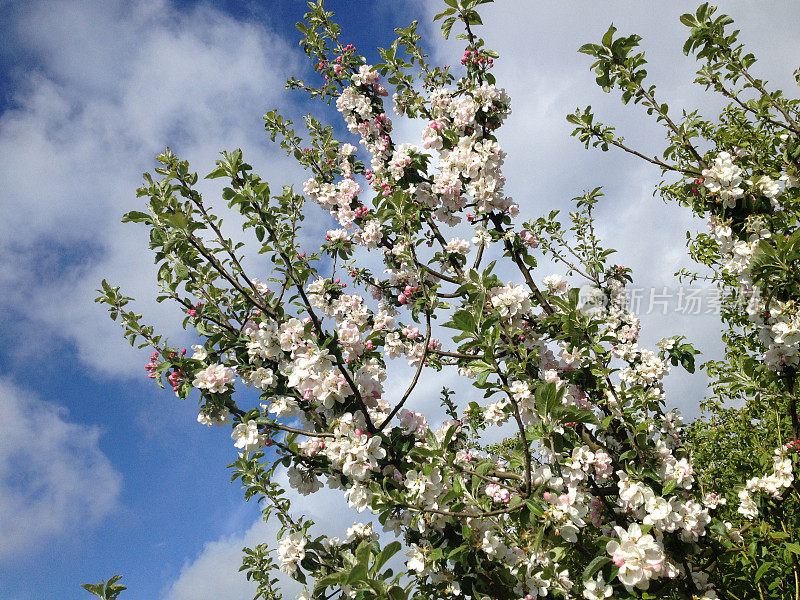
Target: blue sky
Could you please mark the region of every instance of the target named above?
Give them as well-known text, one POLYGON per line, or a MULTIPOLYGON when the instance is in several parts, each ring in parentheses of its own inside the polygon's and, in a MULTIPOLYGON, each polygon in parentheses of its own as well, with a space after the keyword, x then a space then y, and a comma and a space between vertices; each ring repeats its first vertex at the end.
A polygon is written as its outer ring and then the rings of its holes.
MULTIPOLYGON (((179 312, 152 302, 154 275, 143 229, 118 223, 122 213, 136 207, 135 190, 142 172, 153 168, 153 156, 168 144, 202 173, 210 170, 217 151, 238 146, 275 186, 303 181, 303 174, 266 141, 260 115, 276 106, 294 117, 309 107, 282 89, 290 74, 308 74, 294 25, 305 10, 300 0, 198 2, 171 0, 73 0, 60 2, 0 0, 0 257, 0 507, 0 599, 84 598, 78 584, 124 573, 128 600, 164 599, 248 598, 248 588, 235 574, 242 545, 267 540, 275 532, 258 523, 258 507, 244 503, 225 466, 236 456, 228 432, 197 425, 195 403, 158 390, 144 375, 147 352, 132 350, 92 298, 101 277, 116 282, 137 299, 140 312, 184 346, 192 341, 178 330, 179 312)), ((683 265, 683 232, 700 224, 651 198, 659 173, 617 155, 586 152, 569 136, 564 114, 589 103, 645 149, 657 151, 660 132, 595 88, 585 59, 574 51, 582 42, 595 40, 611 22, 644 35, 653 74, 677 105, 715 107, 689 84, 692 64, 680 54, 683 32, 676 19, 691 3, 652 7, 630 2, 531 3, 509 0, 485 9, 488 44, 501 50, 497 82, 510 90, 515 111, 501 141, 510 154, 506 171, 511 191, 527 216, 536 216, 595 185, 607 185, 608 200, 600 211, 600 230, 644 284, 675 286, 672 274, 683 265), (590 8, 597 17, 585 25, 577 19, 590 8)), ((434 59, 455 64, 460 47, 442 42, 429 20, 440 4, 433 0, 328 0, 344 29, 343 36, 375 61, 374 46, 391 44, 394 29, 418 17, 434 59)), ((800 52, 781 41, 796 32, 800 11, 793 2, 765 9, 754 3, 728 2, 724 6, 737 20, 761 60, 761 73, 787 88, 800 52)), ((657 315, 644 316, 647 340, 675 333, 691 334, 708 355, 718 351, 716 320, 657 315)), ((336 528, 355 519, 327 497, 307 499, 303 510, 336 528)), ((673 398, 690 415, 695 411, 706 382, 674 375, 673 398)), ((420 127, 397 126, 412 141, 420 127)), ((209 199, 217 188, 204 183, 209 199)))

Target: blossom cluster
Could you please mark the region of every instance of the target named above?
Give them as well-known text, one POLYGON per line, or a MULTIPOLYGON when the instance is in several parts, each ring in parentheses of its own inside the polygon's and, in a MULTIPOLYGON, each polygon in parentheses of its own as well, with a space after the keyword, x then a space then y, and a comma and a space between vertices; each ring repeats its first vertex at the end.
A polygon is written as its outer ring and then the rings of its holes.
MULTIPOLYGON (((771 238, 772 234, 763 215, 754 214, 747 217, 741 231, 735 231, 733 219, 712 213, 709 217, 709 228, 717 243, 723 269, 735 277, 742 293, 750 299, 746 308, 747 317, 757 326, 760 341, 765 346, 764 361, 771 369, 780 370, 785 366, 792 366, 800 363, 800 317, 794 303, 778 297, 767 300, 771 295, 771 290, 762 288, 753 283, 752 261, 760 243, 771 238)), ((723 204, 733 208, 735 199, 741 197, 743 191, 738 186, 726 192, 721 182, 728 181, 729 185, 743 185, 742 169, 734 164, 734 158, 728 152, 721 152, 715 159, 714 174, 709 174, 705 184, 713 195, 726 195, 723 204)), ((768 198, 777 208, 782 191, 779 184, 766 175, 761 175, 751 188, 751 192, 768 198)), ((796 184, 788 176, 784 178, 786 188, 790 188, 796 184)))
POLYGON ((758 517, 758 508, 754 499, 754 494, 764 494, 773 498, 780 498, 784 491, 791 487, 794 481, 794 477, 792 460, 787 454, 787 447, 780 447, 775 450, 771 472, 765 476, 748 479, 743 489, 738 493, 739 503, 738 512, 747 518, 752 519, 758 517))
MULTIPOLYGON (((492 64, 484 50, 474 46, 464 55, 468 76, 454 81, 446 69, 424 70, 425 93, 398 89, 395 112, 413 109, 427 121, 420 143, 395 143, 378 69, 346 49, 330 68, 325 57, 317 68, 340 87, 335 105, 368 158, 361 164, 356 145, 329 140, 302 191, 339 223, 326 233, 319 253, 300 253, 294 229, 285 248, 271 230, 287 223, 271 222, 269 252, 286 277, 277 298, 258 280, 230 277, 235 301, 205 304, 189 316, 216 329, 184 364, 203 401, 197 420, 206 426, 232 425, 232 443, 241 453, 242 481, 256 489, 266 453, 286 465, 289 485, 303 496, 327 487, 341 491, 352 509, 375 513, 386 534, 406 542, 408 574, 431 595, 462 595, 476 572, 499 573, 497 596, 529 600, 540 597, 603 599, 634 590, 686 589, 714 599, 715 591, 695 554, 702 540, 711 539, 713 514, 728 501, 714 490, 702 489, 682 439, 681 416, 665 409, 664 382, 675 340, 663 341, 659 353, 639 345, 641 323, 625 304, 625 269, 603 266, 606 254, 593 255, 590 298, 579 307, 570 272, 535 278, 533 250, 549 247, 544 235, 514 226, 519 207, 505 193, 504 152, 494 134, 510 114, 510 97, 484 73, 492 64), (483 400, 443 391, 444 420, 419 412, 412 394, 427 368, 471 377, 483 400), (492 265, 481 267, 484 252, 511 256, 521 280, 501 279, 492 265), (259 406, 243 411, 232 398, 237 380, 260 395, 259 406), (407 361, 404 385, 389 387, 386 380, 395 360, 407 361), (374 249, 382 264, 377 275, 357 261, 374 249), (446 327, 458 330, 443 345, 433 320, 445 315, 446 327), (588 555, 601 561, 590 577, 576 566, 588 555), (488 450, 484 439, 509 435, 513 443, 488 450), (371 208, 361 198, 374 192, 371 208), (468 566, 458 555, 472 552, 468 566)), ((718 214, 710 221, 724 267, 753 298, 748 311, 767 350, 765 360, 772 367, 800 364, 800 312, 790 300, 761 300, 751 272, 753 253, 772 233, 762 217, 749 217, 743 230, 718 214)), ((280 570, 300 580, 355 564, 378 539, 371 525, 353 524, 345 539, 316 540, 283 514, 285 532, 276 549, 280 570)), ((724 214, 755 193, 780 208, 781 185, 764 173, 749 181, 735 153, 721 152, 697 183, 724 214)), ((739 512, 750 519, 757 517, 756 494, 778 497, 794 482, 793 464, 785 447, 775 457, 771 474, 749 480, 740 494, 739 512)), ((235 169, 231 186, 243 197, 260 187, 246 169, 235 169)), ((358 597, 355 580, 343 579, 342 597, 358 597)))
MULTIPOLYGON (((407 565, 421 580, 436 583, 445 564, 431 557, 425 536, 444 531, 453 518, 447 516, 454 501, 455 480, 445 475, 450 467, 431 453, 433 443, 442 447, 456 468, 468 473, 480 463, 494 463, 482 492, 468 507, 476 516, 466 520, 487 562, 505 565, 517 582, 512 589, 522 598, 555 592, 568 593, 581 584, 585 598, 607 597, 613 583, 600 576, 579 584, 574 574, 546 552, 532 552, 519 537, 522 532, 507 521, 480 519, 481 512, 494 506, 511 507, 519 492, 502 477, 512 469, 505 460, 465 448, 461 422, 447 421, 433 430, 423 415, 402 408, 390 434, 411 440, 413 448, 426 449, 425 459, 399 463, 391 457, 387 436, 373 428, 387 420, 393 408, 384 399, 385 364, 376 354, 381 347, 386 360, 403 355, 421 368, 428 348, 418 327, 397 323, 398 308, 382 298, 374 311, 360 294, 347 294, 339 281, 318 277, 305 287, 309 308, 319 316, 302 319, 289 316, 277 323, 258 313, 243 326, 246 360, 234 368, 213 362, 195 372, 195 386, 211 396, 230 392, 235 377, 263 392, 262 414, 297 419, 308 437, 296 444, 296 454, 289 469, 289 484, 303 494, 315 493, 323 484, 343 490, 351 507, 380 513, 385 502, 393 499, 414 510, 392 510, 383 520, 387 533, 411 531, 423 538, 412 549, 407 565), (319 317, 335 326, 340 356, 320 344, 319 317), (314 435, 318 419, 327 424, 324 434, 314 435)), ((542 521, 561 544, 576 544, 585 530, 614 532, 605 549, 618 569, 617 580, 626 588, 648 589, 651 580, 686 576, 685 566, 669 559, 666 537, 692 544, 707 534, 712 505, 703 503, 694 487, 691 464, 679 452, 680 421, 670 412, 650 424, 645 441, 663 490, 671 481, 673 492, 660 491, 638 473, 619 468, 612 457, 622 443, 607 431, 596 430, 593 446, 574 442, 571 431, 577 424, 553 415, 539 403, 536 393, 548 385, 558 397, 557 407, 603 417, 602 405, 622 427, 634 409, 625 389, 640 388, 652 402, 663 402, 662 380, 669 370, 665 361, 652 351, 637 346, 639 321, 623 307, 624 289, 613 278, 598 293, 612 299, 589 314, 614 341, 611 354, 624 363, 617 382, 600 399, 576 379, 588 357, 583 349, 566 341, 553 342, 538 326, 532 291, 516 282, 485 289, 486 310, 497 315, 515 341, 514 351, 537 357, 538 377, 521 374, 506 385, 504 397, 490 400, 481 411, 484 426, 499 425, 514 417, 524 427, 546 427, 538 451, 543 462, 528 473, 542 521), (573 440, 560 450, 552 448, 553 439, 573 440), (610 486, 614 493, 598 496, 596 486, 610 486)), ((254 418, 235 425, 232 437, 237 448, 249 454, 270 444, 271 438, 254 418)), ((304 539, 296 531, 283 539, 278 549, 283 571, 294 574, 304 555, 304 539)), ((547 276, 542 286, 551 297, 566 298, 569 286, 565 277, 547 276)), ((406 294, 417 293, 407 271, 388 269, 406 294)), ((219 422, 230 416, 206 407, 200 422, 219 422)), ((390 255, 393 265, 398 256, 408 265, 408 255, 402 251, 390 255)), ((449 245, 455 251, 467 245, 458 239, 449 245)), ((333 233, 327 241, 346 239, 343 233, 333 233)))

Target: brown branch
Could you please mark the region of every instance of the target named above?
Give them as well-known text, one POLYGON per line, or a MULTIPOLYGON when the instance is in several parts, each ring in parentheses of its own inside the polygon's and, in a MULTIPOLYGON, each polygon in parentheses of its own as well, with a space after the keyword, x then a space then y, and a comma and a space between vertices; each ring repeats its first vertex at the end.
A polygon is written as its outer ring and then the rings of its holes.
POLYGON ((418 267, 423 269, 430 274, 442 280, 455 284, 460 284, 461 282, 457 279, 453 278, 435 270, 423 263, 415 261, 418 267))
POLYGON ((269 304, 247 275, 235 254, 229 244, 230 240, 225 239, 217 225, 207 212, 202 202, 200 194, 189 186, 187 181, 180 177, 178 179, 184 187, 188 190, 190 199, 195 205, 203 216, 206 223, 211 227, 219 242, 231 259, 246 283, 262 302, 262 304, 252 301, 256 306, 264 311, 269 315, 275 317, 274 312, 269 304))
MULTIPOLYGON (((201 318, 212 322, 219 326, 228 330, 238 335, 240 332, 229 324, 217 319, 212 316, 204 313, 201 318)), ((181 298, 174 292, 170 292, 170 297, 188 309, 195 308, 188 300, 181 298)))
MULTIPOLYGON (((318 334, 321 339, 326 336, 324 329, 321 322, 312 307, 307 297, 302 283, 296 278, 292 264, 288 257, 278 244, 277 237, 273 228, 265 223, 265 227, 271 238, 286 267, 287 274, 292 280, 296 289, 302 300, 307 312, 311 319, 318 334)), ((349 372, 342 363, 341 353, 336 347, 332 347, 332 353, 336 360, 337 368, 345 379, 362 411, 367 425, 368 431, 373 434, 377 432, 369 414, 366 404, 349 372)))
POLYGON ((680 138, 684 147, 690 151, 695 158, 702 169, 707 167, 701 156, 684 134, 671 119, 666 112, 662 112, 660 106, 652 95, 641 83, 636 83, 643 96, 649 101, 651 107, 661 115, 670 129, 674 132, 676 136, 680 138))
MULTIPOLYGON (((737 63, 741 70, 742 75, 747 79, 750 84, 764 96, 768 98, 770 103, 775 109, 779 111, 791 126, 794 131, 800 133, 800 126, 792 117, 781 104, 776 101, 771 94, 769 94, 760 82, 754 78, 752 76, 742 63, 737 63)), ((730 48, 727 48, 727 54, 731 62, 735 62, 732 55, 730 48)))
POLYGON ((602 135, 600 131, 595 128, 591 128, 590 131, 595 137, 624 151, 640 158, 665 170, 673 171, 697 177, 702 177, 702 172, 690 169, 684 169, 670 165, 654 157, 652 158, 627 146, 616 139, 607 139, 602 135))
POLYGON ((472 355, 460 353, 441 350, 435 349, 431 349, 428 351, 432 354, 460 359, 473 360, 480 359, 484 357, 480 355, 472 355))
POLYGON ((193 247, 198 250, 215 269, 221 275, 238 291, 244 296, 246 300, 269 315, 274 317, 275 315, 272 309, 261 305, 253 298, 247 292, 238 281, 232 276, 228 272, 210 251, 208 251, 202 243, 192 233, 187 233, 186 238, 193 247))
POLYGON ((423 354, 420 360, 413 378, 400 401, 393 409, 390 413, 378 427, 378 431, 382 431, 385 427, 403 406, 417 385, 423 368, 427 358, 431 336, 431 321, 430 312, 426 312, 426 317, 427 329, 424 344, 423 354))
POLYGON ((309 437, 328 438, 334 438, 335 434, 328 432, 322 432, 308 431, 284 425, 274 422, 276 423, 263 424, 267 427, 278 429, 285 432, 297 434, 309 437))
POLYGON ((522 481, 522 477, 515 474, 504 474, 506 476, 502 478, 494 479, 486 475, 481 474, 476 471, 465 468, 457 464, 451 465, 457 470, 465 474, 476 477, 488 483, 502 486, 510 491, 520 493, 519 488, 505 484, 502 480, 507 479, 522 481), (514 475, 514 477, 509 476, 514 475))
POLYGON ((510 393, 508 380, 495 363, 495 369, 505 387, 504 391, 509 399, 513 409, 514 418, 517 424, 521 443, 523 447, 525 458, 525 490, 523 497, 528 498, 532 493, 532 456, 530 450, 530 446, 528 442, 526 429, 522 421, 518 405, 512 394, 510 393))
POLYGON ((445 511, 443 510, 419 507, 408 503, 399 502, 397 505, 423 513, 430 513, 459 518, 472 518, 496 516, 509 513, 520 509, 524 507, 524 503, 511 507, 489 511, 483 511, 478 513, 460 512, 445 511))

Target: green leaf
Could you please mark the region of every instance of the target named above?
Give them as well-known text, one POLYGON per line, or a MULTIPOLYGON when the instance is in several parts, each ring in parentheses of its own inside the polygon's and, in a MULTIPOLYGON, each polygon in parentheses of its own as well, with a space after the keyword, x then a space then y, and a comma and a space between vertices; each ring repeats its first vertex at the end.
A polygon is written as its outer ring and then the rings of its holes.
POLYGON ((450 34, 453 26, 456 21, 456 17, 452 16, 446 19, 443 23, 441 29, 442 34, 445 39, 449 39, 450 34))
POLYGON ((599 425, 600 421, 593 412, 573 406, 564 407, 556 406, 552 412, 554 416, 558 413, 558 415, 564 422, 571 423, 588 423, 594 425, 599 425))
POLYGON ((609 557, 605 556, 597 556, 586 567, 583 572, 583 579, 587 580, 593 577, 600 569, 611 561, 609 557))
POLYGON ((604 35, 602 39, 602 44, 607 47, 611 46, 613 39, 613 35, 617 30, 615 26, 612 24, 604 35))
POLYGON ((763 576, 767 571, 771 565, 771 563, 767 562, 761 565, 756 572, 754 576, 754 582, 758 582, 763 576))
POLYGON ((404 589, 398 586, 394 586, 390 588, 388 593, 391 600, 407 600, 408 596, 404 589))
POLYGON ((493 371, 488 369, 483 371, 482 371, 477 375, 476 379, 477 385, 481 385, 485 384, 488 378, 493 372, 493 371))
POLYGON ((483 23, 478 13, 474 11, 470 11, 467 16, 467 22, 471 25, 482 25, 483 23))
POLYGON ((174 269, 175 273, 179 280, 187 279, 189 275, 188 268, 182 263, 176 263, 174 269))
POLYGON ((535 502, 531 500, 527 500, 526 503, 527 508, 531 513, 531 515, 538 517, 543 516, 544 512, 540 506, 535 502))
POLYGON ((80 586, 92 594, 103 600, 114 600, 120 595, 122 591, 127 590, 126 586, 117 583, 122 577, 122 575, 115 575, 106 582, 106 581, 96 584, 83 584, 80 586))
POLYGON ((204 177, 207 179, 212 179, 226 176, 227 172, 224 167, 220 166, 204 177))
POLYGON ((455 328, 465 332, 472 333, 475 329, 475 320, 473 314, 466 310, 460 310, 453 315, 452 321, 455 328))
POLYGON ((398 541, 393 541, 384 548, 377 557, 375 561, 374 566, 375 571, 380 570, 383 565, 395 554, 401 549, 401 545, 398 541))
POLYGON ((137 211, 131 211, 122 216, 122 222, 151 222, 151 215, 143 212, 137 211))
POLYGON ((163 219, 175 228, 181 230, 186 228, 188 222, 186 216, 182 213, 176 213, 172 214, 164 215, 163 219))
POLYGON ((555 383, 550 382, 543 385, 538 386, 535 393, 537 410, 543 415, 550 414, 555 407, 559 405, 563 391, 558 389, 555 383))
POLYGON ((342 572, 336 572, 324 576, 316 580, 314 591, 318 592, 328 587, 334 587, 340 585, 347 574, 342 572))
POLYGON ((785 549, 795 554, 800 554, 800 544, 796 543, 790 543, 785 545, 785 549))
POLYGON ((596 44, 588 43, 583 45, 579 48, 578 52, 590 55, 595 56, 599 53, 602 47, 596 44))
POLYGON ((689 13, 683 14, 680 18, 680 22, 689 27, 696 27, 700 25, 700 24, 695 16, 689 13))
POLYGON ((103 583, 99 584, 82 584, 81 587, 96 596, 102 598, 103 594, 103 583))
POLYGON ((433 20, 436 21, 443 17, 451 15, 455 13, 457 9, 450 7, 452 8, 448 8, 444 11, 436 15, 433 20))
POLYGON ((367 565, 359 562, 353 568, 350 572, 346 580, 346 584, 351 585, 358 582, 365 580, 368 572, 367 565))

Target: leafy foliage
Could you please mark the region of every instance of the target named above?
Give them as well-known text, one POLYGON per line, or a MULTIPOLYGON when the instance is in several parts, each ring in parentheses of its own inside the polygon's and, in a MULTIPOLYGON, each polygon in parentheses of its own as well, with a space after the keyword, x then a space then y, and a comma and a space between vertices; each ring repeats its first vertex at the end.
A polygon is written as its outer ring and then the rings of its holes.
MULTIPOLYGON (((685 428, 667 405, 661 381, 672 365, 694 373, 697 350, 683 337, 664 339, 657 352, 638 347, 639 320, 625 305, 625 286, 633 280, 629 268, 615 264, 595 232, 593 211, 604 195, 599 187, 576 197, 564 224, 557 210, 516 227, 517 205, 503 193, 503 153, 496 136, 511 108, 490 70, 497 56, 473 30, 482 23, 477 9, 491 0, 445 0, 441 34, 466 42, 461 72, 428 64, 415 23, 401 29, 374 67, 339 39, 341 31, 321 1, 309 2, 300 43, 322 78, 320 87, 292 78, 286 84, 336 107, 364 149, 335 140, 336 129, 309 115, 302 134, 274 109, 265 115, 266 133, 311 174, 301 194, 286 186, 276 194, 237 150, 223 152, 209 178, 224 181, 222 197, 254 236, 247 245, 223 233, 223 223, 196 189, 198 174, 167 148, 137 195, 147 199, 147 212, 131 211, 124 220, 147 226, 158 271, 159 301, 173 300, 184 312, 183 324, 205 339, 192 354, 171 345, 127 307, 131 300, 104 280, 98 299, 123 326, 129 341, 154 348, 147 371, 162 387, 164 375, 181 399, 199 391, 201 424, 233 425, 232 437, 242 454, 229 466, 245 493, 281 524, 276 553, 265 543, 245 551, 242 569, 257 585, 257 598, 279 598, 277 568, 305 586, 304 598, 415 599, 459 595, 478 600, 540 596, 600 598, 800 598, 797 467, 800 438, 795 382, 800 361, 799 175, 799 105, 751 74, 755 59, 744 51, 728 18, 706 4, 680 19, 691 30, 684 51, 702 61, 696 82, 731 100, 717 120, 706 120, 695 110, 676 118, 648 81, 639 35, 620 36, 612 25, 599 43, 582 45, 601 88, 645 109, 666 131, 666 149, 653 158, 631 147, 586 107, 566 117, 584 146, 622 150, 661 169, 660 195, 710 219, 711 232, 688 238, 690 255, 711 275, 683 272, 685 279, 710 278, 723 292, 726 357, 702 365, 711 382, 704 416, 685 428), (284 468, 298 493, 312 494, 327 480, 359 512, 369 509, 395 540, 383 544, 370 525, 354 524, 345 540, 317 534, 312 521, 296 514, 275 475, 284 468), (484 398, 467 402, 445 388, 440 396, 445 420, 437 427, 406 407, 425 369, 458 370, 484 398), (427 121, 422 146, 395 143, 380 76, 393 88, 395 113, 427 121), (340 223, 314 253, 302 249, 307 199, 323 207, 340 223), (384 381, 399 356, 414 369, 388 403, 384 381), (268 259, 268 282, 247 274, 245 252, 268 259), (539 255, 555 260, 567 274, 538 278, 539 255), (486 431, 507 422, 514 434, 486 449, 486 431), (260 404, 250 407, 235 391, 238 384, 257 388, 260 404), (501 280, 501 260, 523 283, 501 280), (469 228, 473 241, 444 236, 469 228), (368 292, 377 302, 344 290, 349 285, 368 292), (392 560, 405 547, 405 570, 392 560)), ((100 584, 85 587, 94 594, 110 593, 100 584)))

